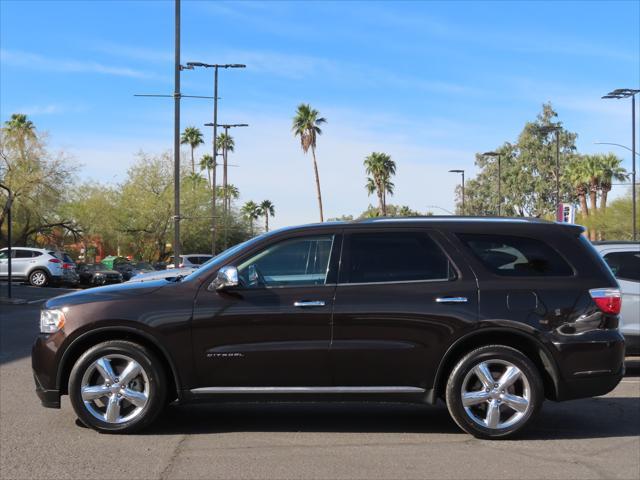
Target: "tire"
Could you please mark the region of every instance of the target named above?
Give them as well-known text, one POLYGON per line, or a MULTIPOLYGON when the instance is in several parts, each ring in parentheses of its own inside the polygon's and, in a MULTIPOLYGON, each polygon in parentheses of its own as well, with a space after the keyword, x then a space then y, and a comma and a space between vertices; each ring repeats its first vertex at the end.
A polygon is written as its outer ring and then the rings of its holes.
POLYGON ((105 433, 130 433, 141 430, 151 424, 164 407, 166 394, 167 383, 165 374, 156 356, 145 347, 129 341, 113 340, 98 344, 88 350, 77 360, 70 374, 68 390, 71 403, 80 421, 86 426, 105 433), (125 379, 126 385, 118 383, 123 381, 118 376, 125 374, 128 367, 132 373, 125 379))
POLYGON ((50 281, 49 274, 44 270, 40 269, 36 269, 29 274, 28 280, 30 285, 37 287, 43 287, 47 286, 50 281))
POLYGON ((490 439, 499 439, 513 436, 522 431, 534 419, 540 408, 544 399, 544 386, 538 369, 527 357, 514 348, 498 345, 491 345, 476 349, 463 357, 455 366, 449 376, 446 388, 446 403, 451 416, 460 428, 477 438, 490 439))

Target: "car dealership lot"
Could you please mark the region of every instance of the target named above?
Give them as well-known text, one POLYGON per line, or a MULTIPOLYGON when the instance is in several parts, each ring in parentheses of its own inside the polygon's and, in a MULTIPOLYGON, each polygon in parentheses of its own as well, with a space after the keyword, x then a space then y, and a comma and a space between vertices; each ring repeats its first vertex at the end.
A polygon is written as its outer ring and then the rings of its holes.
MULTIPOLYGON (((29 349, 37 331, 39 303, 0 306, 0 478, 80 478, 92 476, 103 478, 487 478, 636 478, 640 469, 640 359, 628 362, 628 376, 608 396, 563 403, 546 402, 536 423, 521 440, 492 442, 477 440, 457 429, 442 403, 435 407, 354 404, 194 405, 169 408, 153 426, 142 434, 129 436, 103 435, 77 425, 67 397, 63 397, 62 410, 42 409, 35 394, 30 367, 29 349)), ((36 296, 30 287, 18 286, 13 289, 16 297, 38 301, 45 297, 41 288, 36 296)), ((47 289, 48 296, 65 292, 59 289, 47 289)))

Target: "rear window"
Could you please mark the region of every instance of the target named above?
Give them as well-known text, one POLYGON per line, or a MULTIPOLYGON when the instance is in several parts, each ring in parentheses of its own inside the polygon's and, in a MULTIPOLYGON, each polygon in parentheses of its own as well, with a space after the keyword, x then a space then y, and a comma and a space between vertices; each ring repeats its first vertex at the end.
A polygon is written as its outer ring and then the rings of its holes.
POLYGON ((458 236, 481 262, 484 266, 497 275, 515 277, 538 276, 572 276, 574 272, 568 263, 551 247, 541 240, 531 238, 502 235, 470 234, 459 234, 458 236))
POLYGON ((605 255, 604 259, 611 269, 616 278, 624 280, 628 280, 640 282, 640 252, 613 252, 605 255))

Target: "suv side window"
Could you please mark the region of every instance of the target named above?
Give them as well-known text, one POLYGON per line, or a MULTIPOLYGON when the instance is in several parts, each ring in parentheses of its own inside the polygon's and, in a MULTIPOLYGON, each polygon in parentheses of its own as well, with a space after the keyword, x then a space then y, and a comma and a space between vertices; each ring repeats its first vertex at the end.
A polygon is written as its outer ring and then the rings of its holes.
POLYGON ((8 259, 8 250, 3 250, 5 251, 0 251, 0 260, 3 260, 8 259))
POLYGON ((611 269, 616 278, 638 282, 640 282, 640 252, 635 252, 629 251, 627 252, 615 252, 609 253, 604 256, 604 259, 611 269))
POLYGON ((333 235, 317 235, 290 239, 275 244, 268 247, 244 261, 237 267, 241 283, 245 288, 277 287, 282 286, 304 286, 325 285, 334 237, 333 235))
POLYGON ((404 232, 380 232, 352 233, 349 237, 349 252, 343 277, 346 283, 376 283, 385 282, 451 280, 455 277, 448 258, 426 232, 404 232))
POLYGON ((471 234, 457 234, 462 241, 482 263, 487 268, 496 275, 517 277, 530 276, 572 276, 574 272, 570 265, 552 248, 541 240, 531 238, 503 235, 471 234))
POLYGON ((31 258, 32 256, 32 252, 29 250, 15 250, 15 253, 14 258, 31 258))

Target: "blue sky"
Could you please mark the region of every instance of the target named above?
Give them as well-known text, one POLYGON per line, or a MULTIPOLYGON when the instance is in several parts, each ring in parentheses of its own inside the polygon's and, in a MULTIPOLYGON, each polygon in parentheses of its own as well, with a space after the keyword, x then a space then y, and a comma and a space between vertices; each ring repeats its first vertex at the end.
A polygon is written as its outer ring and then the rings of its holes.
MULTIPOLYGON (((592 143, 606 141, 630 145, 630 101, 602 101, 599 96, 617 87, 640 87, 640 2, 454 2, 224 2, 182 1, 182 60, 187 61, 247 63, 247 70, 220 71, 220 122, 251 124, 233 133, 237 143, 230 180, 241 189, 241 201, 270 199, 276 204, 276 226, 317 220, 311 160, 305 157, 290 132, 290 121, 297 104, 308 101, 329 120, 317 148, 326 215, 357 214, 376 198, 367 198, 362 161, 372 151, 388 152, 397 163, 396 194, 391 200, 424 212, 430 204, 453 210, 453 190, 459 178, 446 170, 465 167, 472 176, 474 155, 515 139, 526 121, 535 118, 543 102, 551 100, 566 127, 579 134, 578 147, 584 153, 611 149, 592 143)), ((134 93, 170 93, 173 88, 173 1, 24 1, 0 0, 0 116, 3 122, 14 112, 28 113, 39 129, 48 131, 51 145, 69 152, 82 166, 81 178, 120 181, 139 150, 159 152, 172 148, 172 99, 134 98, 134 93)), ((182 124, 199 126, 212 120, 210 100, 184 99, 182 124)), ((183 94, 212 95, 212 72, 201 70, 182 73, 183 94)), ((629 152, 612 147, 631 168, 629 152)))

